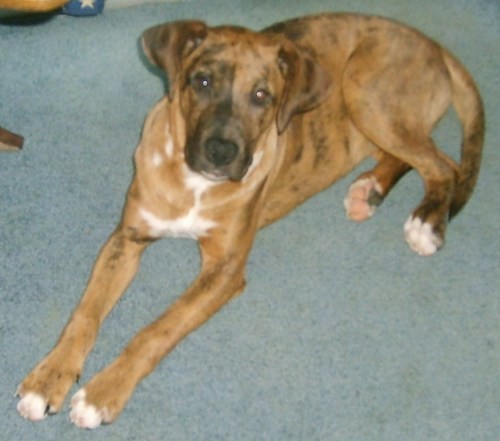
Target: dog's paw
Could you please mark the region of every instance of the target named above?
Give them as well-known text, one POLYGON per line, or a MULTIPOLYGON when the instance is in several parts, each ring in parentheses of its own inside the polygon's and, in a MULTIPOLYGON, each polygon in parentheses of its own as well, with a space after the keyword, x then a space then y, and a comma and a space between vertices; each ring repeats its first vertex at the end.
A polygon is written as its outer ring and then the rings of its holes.
POLYGON ((71 366, 68 357, 65 359, 60 358, 53 352, 38 364, 33 370, 20 384, 17 389, 16 394, 20 399, 17 405, 17 409, 21 416, 32 421, 39 421, 45 419, 47 415, 57 413, 61 408, 65 398, 69 390, 78 377, 75 368, 71 366))
POLYGON ((442 237, 435 233, 431 224, 423 221, 418 217, 410 216, 404 226, 405 238, 410 247, 417 253, 422 256, 428 256, 434 254, 443 245, 444 241, 442 237))
POLYGON ((344 205, 347 217, 352 220, 360 222, 369 219, 375 212, 376 208, 382 201, 382 190, 377 180, 374 176, 359 178, 350 186, 347 194, 344 200, 344 205))
MULTIPOLYGON (((33 421, 40 421, 46 418, 48 413, 48 402, 46 398, 41 395, 32 392, 28 392, 21 398, 17 405, 17 409, 20 415, 26 419, 33 421)), ((19 395, 19 391, 17 394, 19 395)))
POLYGON ((71 407, 70 418, 73 424, 80 428, 93 429, 99 427, 103 421, 106 421, 106 409, 98 409, 93 405, 86 402, 86 393, 85 389, 80 389, 73 397, 71 401, 71 407))
POLYGON ((71 404, 70 419, 76 426, 81 428, 92 429, 96 428, 102 424, 109 424, 116 420, 122 411, 136 386, 136 382, 130 374, 130 365, 122 365, 116 362, 99 373, 72 397, 71 404))

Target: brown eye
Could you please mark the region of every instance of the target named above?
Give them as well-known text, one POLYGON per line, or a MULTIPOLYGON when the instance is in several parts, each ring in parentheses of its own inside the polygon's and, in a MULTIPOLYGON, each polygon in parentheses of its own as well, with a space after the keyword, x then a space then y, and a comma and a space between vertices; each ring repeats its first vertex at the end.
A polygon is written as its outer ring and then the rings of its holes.
POLYGON ((253 100, 255 104, 260 105, 266 105, 269 103, 270 99, 270 94, 267 90, 263 89, 258 89, 254 92, 253 96, 253 100))
POLYGON ((195 90, 200 91, 205 90, 210 88, 212 84, 212 80, 209 74, 207 74, 199 72, 194 75, 190 80, 190 82, 192 86, 195 90))

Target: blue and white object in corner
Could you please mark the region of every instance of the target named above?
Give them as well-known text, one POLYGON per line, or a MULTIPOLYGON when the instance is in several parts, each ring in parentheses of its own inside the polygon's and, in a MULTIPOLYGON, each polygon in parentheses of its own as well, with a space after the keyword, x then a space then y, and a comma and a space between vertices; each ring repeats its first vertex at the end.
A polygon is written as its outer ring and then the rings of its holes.
POLYGON ((104 6, 104 0, 70 0, 62 9, 63 13, 70 15, 77 16, 90 16, 99 14, 103 10, 104 6))

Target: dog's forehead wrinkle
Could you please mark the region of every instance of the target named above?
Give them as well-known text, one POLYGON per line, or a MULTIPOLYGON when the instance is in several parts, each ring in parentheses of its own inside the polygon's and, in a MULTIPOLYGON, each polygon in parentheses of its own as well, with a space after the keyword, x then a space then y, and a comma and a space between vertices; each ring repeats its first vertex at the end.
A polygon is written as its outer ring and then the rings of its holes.
POLYGON ((223 26, 216 28, 214 32, 210 32, 208 37, 200 47, 193 53, 192 58, 186 65, 188 75, 196 72, 205 70, 209 73, 221 78, 231 77, 232 80, 248 87, 248 84, 254 83, 261 79, 268 79, 273 69, 277 71, 278 67, 277 61, 279 48, 278 44, 270 42, 260 34, 240 28, 236 28, 223 26), (234 38, 234 32, 238 33, 237 38, 234 38), (234 77, 228 73, 234 73, 234 77))
POLYGON ((228 66, 226 62, 222 60, 210 56, 206 58, 200 57, 197 59, 186 68, 186 72, 188 73, 188 76, 199 73, 204 73, 208 75, 224 75, 227 71, 228 66))
POLYGON ((234 80, 237 84, 236 88, 254 89, 258 87, 266 88, 268 84, 277 82, 272 79, 279 77, 279 68, 275 57, 268 57, 268 60, 264 59, 257 63, 255 61, 255 57, 249 56, 248 58, 244 57, 240 57, 234 64, 234 80))
POLYGON ((201 52, 195 52, 192 58, 187 60, 184 66, 184 73, 188 75, 198 72, 202 72, 206 71, 208 74, 219 70, 223 68, 223 64, 224 60, 218 54, 224 49, 220 48, 216 51, 212 51, 210 47, 206 50, 202 50, 201 52))
POLYGON ((187 74, 188 79, 199 73, 204 73, 212 77, 213 82, 217 91, 216 95, 218 100, 229 100, 233 101, 235 97, 247 94, 254 90, 261 88, 268 89, 274 74, 273 67, 278 68, 274 62, 258 64, 254 63, 254 57, 248 60, 240 60, 236 61, 230 57, 219 59, 211 57, 205 60, 201 59, 195 64, 193 64, 187 74))
POLYGON ((247 31, 246 35, 244 34, 235 36, 227 32, 211 32, 200 47, 195 52, 197 56, 204 56, 208 54, 215 56, 230 56, 232 60, 245 57, 253 57, 255 63, 255 56, 258 59, 262 58, 265 53, 271 56, 277 52, 280 46, 276 40, 270 39, 265 35, 256 33, 252 31, 247 31))

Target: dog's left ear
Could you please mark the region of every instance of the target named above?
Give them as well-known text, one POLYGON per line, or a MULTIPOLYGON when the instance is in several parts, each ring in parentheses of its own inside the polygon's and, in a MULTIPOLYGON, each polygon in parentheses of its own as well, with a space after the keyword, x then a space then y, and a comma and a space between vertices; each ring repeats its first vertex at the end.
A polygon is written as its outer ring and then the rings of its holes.
POLYGON ((144 31, 141 40, 144 53, 151 62, 165 71, 167 76, 169 89, 169 99, 172 100, 175 89, 177 76, 182 67, 182 59, 188 55, 201 44, 206 37, 208 32, 208 27, 204 22, 198 21, 177 21, 153 27, 144 31))
POLYGON ((277 118, 277 125, 279 134, 284 131, 293 115, 310 110, 322 103, 326 97, 332 85, 331 78, 322 66, 303 50, 292 45, 286 44, 279 50, 278 59, 280 64, 280 68, 285 78, 286 83, 277 118))

